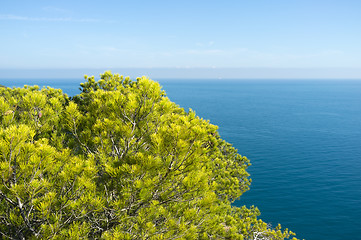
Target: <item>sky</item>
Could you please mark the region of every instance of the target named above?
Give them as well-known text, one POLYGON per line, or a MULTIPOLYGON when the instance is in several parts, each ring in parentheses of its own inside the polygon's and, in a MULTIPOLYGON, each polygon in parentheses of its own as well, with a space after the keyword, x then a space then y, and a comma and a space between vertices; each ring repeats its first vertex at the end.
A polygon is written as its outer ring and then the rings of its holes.
POLYGON ((9 0, 0 0, 0 27, 1 31, 0 44, 0 78, 25 74, 36 76, 56 73, 60 76, 76 75, 89 68, 101 72, 110 69, 140 73, 144 71, 150 74, 178 77, 188 76, 247 77, 332 77, 361 78, 361 1, 357 0, 262 0, 206 1, 200 0, 144 1, 136 0, 128 1, 38 0, 29 1, 9 0))

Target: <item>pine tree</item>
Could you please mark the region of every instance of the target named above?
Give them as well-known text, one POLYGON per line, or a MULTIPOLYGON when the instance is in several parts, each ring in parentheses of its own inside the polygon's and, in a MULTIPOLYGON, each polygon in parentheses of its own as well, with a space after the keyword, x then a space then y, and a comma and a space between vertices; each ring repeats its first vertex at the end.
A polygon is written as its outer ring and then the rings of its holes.
POLYGON ((250 163, 247 158, 238 154, 236 149, 219 137, 217 127, 200 118, 191 109, 187 112, 169 100, 159 84, 145 77, 134 80, 106 71, 97 82, 93 77, 85 77, 86 81, 81 84, 81 93, 71 98, 56 89, 32 87, 16 88, 0 88, 0 118, 1 122, 0 141, 0 233, 4 239, 81 239, 258 239, 287 239, 294 234, 277 226, 274 230, 258 218, 260 211, 255 207, 237 207, 232 205, 249 187, 251 181, 246 170, 250 163))

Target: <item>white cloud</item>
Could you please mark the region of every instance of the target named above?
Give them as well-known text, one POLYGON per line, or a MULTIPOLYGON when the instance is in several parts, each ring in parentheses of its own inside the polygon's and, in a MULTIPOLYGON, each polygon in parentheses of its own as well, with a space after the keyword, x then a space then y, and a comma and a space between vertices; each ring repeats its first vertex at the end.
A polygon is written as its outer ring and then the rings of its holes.
POLYGON ((52 22, 98 22, 101 20, 95 19, 86 18, 80 19, 76 19, 68 17, 66 18, 55 18, 37 17, 33 17, 21 16, 8 14, 6 15, 0 15, 0 20, 19 21, 33 21, 52 22))
POLYGON ((210 55, 219 54, 225 53, 225 51, 218 49, 201 50, 196 50, 193 49, 189 50, 183 52, 187 54, 206 55, 210 55))
POLYGON ((324 52, 324 54, 329 55, 341 55, 345 53, 344 51, 340 50, 328 50, 324 52))
POLYGON ((123 52, 124 50, 111 46, 104 46, 97 48, 102 51, 113 52, 123 52))
POLYGON ((214 45, 216 43, 214 41, 210 41, 206 43, 199 42, 198 41, 195 45, 199 47, 210 47, 214 45))

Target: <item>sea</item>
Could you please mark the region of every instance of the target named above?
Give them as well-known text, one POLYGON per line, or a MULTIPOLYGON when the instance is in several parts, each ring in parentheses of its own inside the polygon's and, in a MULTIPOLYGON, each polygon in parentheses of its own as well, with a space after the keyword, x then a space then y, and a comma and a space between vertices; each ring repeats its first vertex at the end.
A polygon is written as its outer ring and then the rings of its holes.
MULTIPOLYGON (((218 126, 221 137, 232 144, 240 154, 249 158, 252 164, 248 170, 252 179, 250 190, 243 194, 234 204, 238 206, 257 206, 261 212, 260 218, 276 227, 278 223, 296 233, 296 237, 302 239, 332 240, 361 239, 361 80, 329 80, 325 79, 319 80, 285 80, 209 79, 154 79, 160 83, 170 99, 188 111, 190 107, 199 116, 218 126)), ((79 93, 79 83, 85 80, 80 79, 0 79, 0 85, 21 87, 25 84, 30 85, 49 86, 62 89, 66 93, 71 96, 79 93)))

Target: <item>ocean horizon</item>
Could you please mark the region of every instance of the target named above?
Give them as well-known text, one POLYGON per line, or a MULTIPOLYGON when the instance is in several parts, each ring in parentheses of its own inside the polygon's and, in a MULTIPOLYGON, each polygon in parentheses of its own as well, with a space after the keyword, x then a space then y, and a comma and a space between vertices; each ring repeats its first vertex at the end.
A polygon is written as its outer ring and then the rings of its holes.
MULTIPOLYGON (((261 212, 260 218, 276 227, 278 223, 296 233, 299 239, 319 239, 338 240, 350 238, 354 239, 361 238, 361 223, 358 218, 361 214, 361 80, 331 79, 299 79, 295 80, 275 79, 186 79, 154 79, 161 84, 170 100, 187 110, 191 107, 198 116, 218 126, 221 138, 232 144, 240 154, 250 159, 252 165, 248 170, 252 179, 251 189, 242 195, 235 205, 257 206, 261 212)), ((79 85, 85 79, 29 79, 0 79, 0 84, 9 87, 20 87, 27 85, 49 86, 61 89, 70 96, 80 93, 79 85)))

